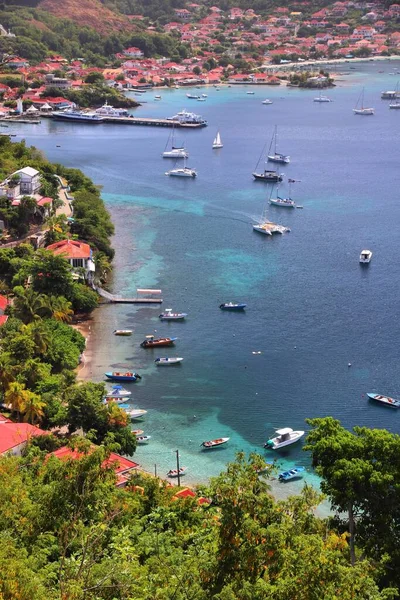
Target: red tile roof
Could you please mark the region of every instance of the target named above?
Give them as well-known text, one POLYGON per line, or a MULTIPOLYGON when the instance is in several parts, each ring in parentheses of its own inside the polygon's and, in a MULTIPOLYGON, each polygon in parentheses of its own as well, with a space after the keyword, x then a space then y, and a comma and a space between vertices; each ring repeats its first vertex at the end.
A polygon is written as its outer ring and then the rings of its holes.
MULTIPOLYGON (((102 466, 105 467, 112 467, 117 475, 117 484, 121 485, 123 474, 125 474, 129 471, 137 468, 139 464, 127 458, 121 456, 115 453, 111 453, 109 457, 103 461, 102 466)), ((49 454, 62 460, 73 459, 80 459, 84 454, 67 446, 64 446, 49 454)))
POLYGON ((3 311, 4 311, 8 304, 8 300, 7 299, 5 296, 0 295, 0 310, 3 311))
POLYGON ((51 251, 54 254, 60 256, 60 255, 70 259, 75 258, 85 258, 89 259, 91 255, 91 250, 90 245, 86 243, 68 239, 67 240, 63 240, 47 246, 47 249, 51 251))
POLYGON ((46 434, 46 432, 37 427, 27 423, 16 423, 9 421, 0 420, 0 454, 10 451, 17 446, 27 441, 32 437, 46 434))
POLYGON ((0 316, 0 326, 4 325, 7 321, 8 320, 8 316, 7 315, 4 315, 0 316))

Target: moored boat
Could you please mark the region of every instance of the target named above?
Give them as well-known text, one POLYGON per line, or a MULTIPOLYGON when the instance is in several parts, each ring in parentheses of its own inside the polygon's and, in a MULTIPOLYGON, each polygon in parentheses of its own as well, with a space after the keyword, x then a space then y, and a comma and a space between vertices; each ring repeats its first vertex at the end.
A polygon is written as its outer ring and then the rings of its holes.
POLYGON ((94 112, 86 112, 70 108, 63 111, 56 111, 52 113, 52 118, 56 120, 79 122, 90 123, 95 124, 101 123, 105 120, 103 116, 94 112))
POLYGON ((186 158, 184 155, 184 166, 182 167, 172 169, 169 171, 165 172, 165 175, 169 176, 178 177, 185 177, 194 178, 198 175, 195 169, 190 168, 186 166, 186 158))
POLYGON ((278 478, 280 481, 284 481, 284 482, 295 479, 303 477, 303 472, 304 474, 305 468, 303 467, 295 467, 291 469, 290 470, 279 473, 278 478))
POLYGON ((151 436, 145 435, 138 435, 140 436, 136 436, 137 445, 138 444, 147 444, 151 438, 151 436))
POLYGON ((290 164, 290 156, 277 152, 277 125, 275 127, 273 135, 268 153, 267 157, 269 161, 278 163, 283 164, 290 164), (272 146, 275 149, 272 153, 272 146))
POLYGON ((211 449, 219 447, 225 444, 229 441, 230 437, 222 437, 224 438, 213 439, 215 440, 206 441, 202 442, 201 447, 203 447, 203 449, 211 449))
POLYGON ((126 413, 130 418, 132 420, 136 420, 140 419, 146 415, 147 411, 143 409, 134 409, 126 408, 128 409, 124 409, 126 413))
POLYGON ((262 101, 262 104, 265 105, 270 105, 274 103, 269 99, 266 99, 262 101))
POLYGON ((319 103, 330 103, 331 101, 332 100, 328 97, 323 95, 322 94, 321 90, 320 93, 318 97, 314 97, 313 101, 319 103))
POLYGON ((154 362, 155 362, 157 366, 166 366, 179 364, 183 361, 183 357, 158 357, 160 358, 156 358, 154 362))
POLYGON ((368 250, 362 250, 360 254, 359 261, 362 264, 369 264, 371 260, 372 256, 372 251, 368 250))
POLYGON ((185 474, 187 470, 187 467, 181 467, 180 466, 179 471, 176 469, 172 469, 167 472, 167 476, 171 478, 175 478, 179 476, 181 476, 185 474))
POLYGON ((288 197, 283 198, 279 196, 279 185, 277 189, 277 194, 275 198, 272 197, 272 193, 269 201, 270 205, 278 206, 286 208, 293 208, 297 207, 295 202, 291 197, 291 185, 297 181, 293 179, 288 178, 289 189, 289 193, 288 197))
POLYGON ((292 444, 300 440, 303 435, 304 435, 305 431, 294 431, 290 428, 277 429, 276 432, 277 436, 270 439, 264 444, 264 448, 274 449, 279 449, 292 444))
POLYGON ((163 338, 154 338, 153 334, 145 337, 147 338, 140 344, 142 348, 163 347, 168 346, 172 346, 177 339, 177 337, 171 338, 167 337, 163 338))
POLYGON ((200 98, 200 96, 192 94, 187 93, 186 96, 189 99, 196 99, 196 100, 200 98))
POLYGON ((144 431, 140 429, 135 429, 137 430, 132 430, 132 434, 136 435, 134 436, 139 436, 144 434, 144 431))
POLYGON ((173 310, 169 308, 164 310, 164 312, 159 315, 159 319, 162 320, 174 321, 179 320, 183 320, 187 317, 187 313, 183 313, 177 312, 175 313, 171 311, 173 310))
POLYGON ((364 107, 364 88, 363 88, 359 98, 355 107, 352 112, 357 115, 374 115, 374 110, 376 109, 369 107, 364 107))
POLYGON ((128 329, 120 330, 116 329, 118 330, 114 330, 114 335, 121 336, 128 336, 132 335, 133 331, 128 329))
POLYGON ((212 147, 214 149, 219 149, 223 147, 222 141, 221 138, 220 133, 218 130, 217 132, 213 142, 212 147))
POLYGON ((227 303, 223 303, 219 305, 219 309, 226 311, 242 311, 246 308, 247 304, 243 303, 236 303, 231 302, 227 303))
POLYGON ((114 372, 106 372, 105 375, 109 380, 120 381, 125 381, 136 382, 136 381, 141 379, 141 377, 138 373, 130 371, 126 372, 116 371, 112 371, 114 372))
POLYGON ((132 392, 125 389, 120 385, 113 385, 110 391, 109 389, 106 394, 108 398, 125 398, 130 396, 132 392))
POLYGON ((171 132, 167 140, 166 146, 162 155, 163 158, 169 158, 178 159, 182 158, 185 159, 189 157, 188 151, 185 147, 181 145, 177 146, 175 144, 175 127, 173 127, 171 132), (169 145, 171 142, 171 147, 169 150, 169 145))
POLYGON ((366 393, 369 398, 379 402, 387 406, 389 406, 393 408, 400 408, 400 400, 397 400, 390 397, 381 395, 380 394, 370 393, 366 393))
POLYGON ((259 173, 255 172, 252 173, 253 177, 257 180, 261 180, 268 183, 277 183, 282 181, 283 179, 283 175, 274 170, 269 170, 265 169, 264 171, 259 173))

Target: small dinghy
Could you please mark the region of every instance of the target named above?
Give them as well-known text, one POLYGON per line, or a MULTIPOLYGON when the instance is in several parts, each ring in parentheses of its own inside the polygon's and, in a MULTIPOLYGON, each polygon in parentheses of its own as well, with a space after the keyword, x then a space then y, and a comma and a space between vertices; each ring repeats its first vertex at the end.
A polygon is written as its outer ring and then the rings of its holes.
POLYGON ((151 436, 146 435, 142 435, 140 436, 136 436, 137 445, 138 444, 147 444, 151 438, 151 436))
POLYGON ((169 321, 175 320, 173 321, 179 320, 183 320, 187 317, 187 313, 183 313, 178 312, 174 313, 171 308, 167 308, 169 309, 165 309, 165 311, 159 315, 159 319, 162 320, 171 320, 169 321))
POLYGON ((160 338, 156 339, 153 335, 146 336, 146 339, 140 344, 142 348, 148 348, 159 347, 172 346, 177 339, 176 337, 172 338, 167 337, 165 338, 160 338))
POLYGON ((205 449, 211 449, 219 447, 225 444, 229 441, 230 437, 226 437, 222 438, 219 438, 214 440, 206 441, 202 442, 201 446, 205 449))
POLYGON ((127 408, 129 409, 125 409, 126 414, 130 417, 131 420, 135 420, 139 419, 143 417, 147 414, 147 411, 143 409, 131 409, 127 408))
POLYGON ((400 408, 400 400, 394 399, 393 398, 377 394, 371 393, 367 393, 367 396, 371 399, 375 400, 387 406, 389 406, 393 408, 400 408))
POLYGON ((135 436, 139 436, 144 434, 144 431, 140 429, 135 429, 137 430, 132 430, 132 432, 135 436))
POLYGON ((156 358, 154 362, 155 362, 157 366, 166 366, 179 364, 183 361, 183 357, 158 357, 160 358, 156 358))
POLYGON ((170 469, 172 470, 168 471, 167 476, 171 478, 175 478, 179 476, 177 475, 181 476, 185 474, 187 470, 187 467, 181 467, 179 470, 179 471, 176 469, 170 469))
POLYGON ((116 399, 129 397, 131 395, 131 391, 129 391, 125 389, 120 385, 115 385, 113 386, 112 386, 111 390, 107 391, 107 395, 106 393, 107 398, 118 398, 116 399))
POLYGON ((242 311, 248 306, 244 303, 236 303, 230 302, 228 303, 224 303, 220 304, 219 308, 222 310, 229 311, 242 311))
POLYGON ((138 373, 129 371, 125 372, 114 371, 112 372, 106 372, 105 375, 109 380, 120 381, 125 381, 136 382, 136 381, 141 379, 141 377, 138 373))
POLYGON ((114 330, 114 335, 121 336, 128 336, 132 335, 133 331, 128 329, 124 329, 118 330, 114 330))
POLYGON ((281 481, 285 482, 290 480, 299 478, 303 477, 303 473, 306 469, 303 467, 294 467, 294 468, 284 472, 279 473, 278 477, 279 481, 281 481))

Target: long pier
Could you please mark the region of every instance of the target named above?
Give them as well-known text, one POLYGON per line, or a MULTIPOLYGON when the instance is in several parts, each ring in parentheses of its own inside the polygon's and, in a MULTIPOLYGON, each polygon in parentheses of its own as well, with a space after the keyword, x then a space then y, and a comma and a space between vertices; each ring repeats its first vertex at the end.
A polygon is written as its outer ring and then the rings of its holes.
POLYGON ((129 125, 148 126, 168 127, 187 128, 192 128, 197 129, 205 126, 205 123, 183 123, 178 120, 168 119, 163 119, 140 117, 123 117, 103 116, 103 122, 106 123, 129 125))
MULTIPOLYGON (((100 296, 110 303, 133 304, 161 304, 163 301, 163 299, 159 297, 156 298, 142 297, 123 298, 119 296, 114 295, 99 287, 94 285, 94 288, 100 296)), ((149 293, 161 293, 161 290, 145 290, 149 293)), ((137 290, 139 294, 142 290, 137 290)))

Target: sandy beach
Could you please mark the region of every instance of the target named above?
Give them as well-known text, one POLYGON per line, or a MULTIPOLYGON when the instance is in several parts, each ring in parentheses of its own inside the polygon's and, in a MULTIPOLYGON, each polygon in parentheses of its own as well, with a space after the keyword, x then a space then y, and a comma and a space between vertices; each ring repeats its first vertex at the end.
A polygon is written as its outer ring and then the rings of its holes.
POLYGON ((92 373, 92 364, 93 352, 94 336, 92 335, 93 321, 93 316, 86 316, 83 318, 79 318, 71 324, 73 328, 80 332, 85 339, 86 345, 81 357, 81 361, 76 370, 78 380, 86 381, 91 379, 92 373))

